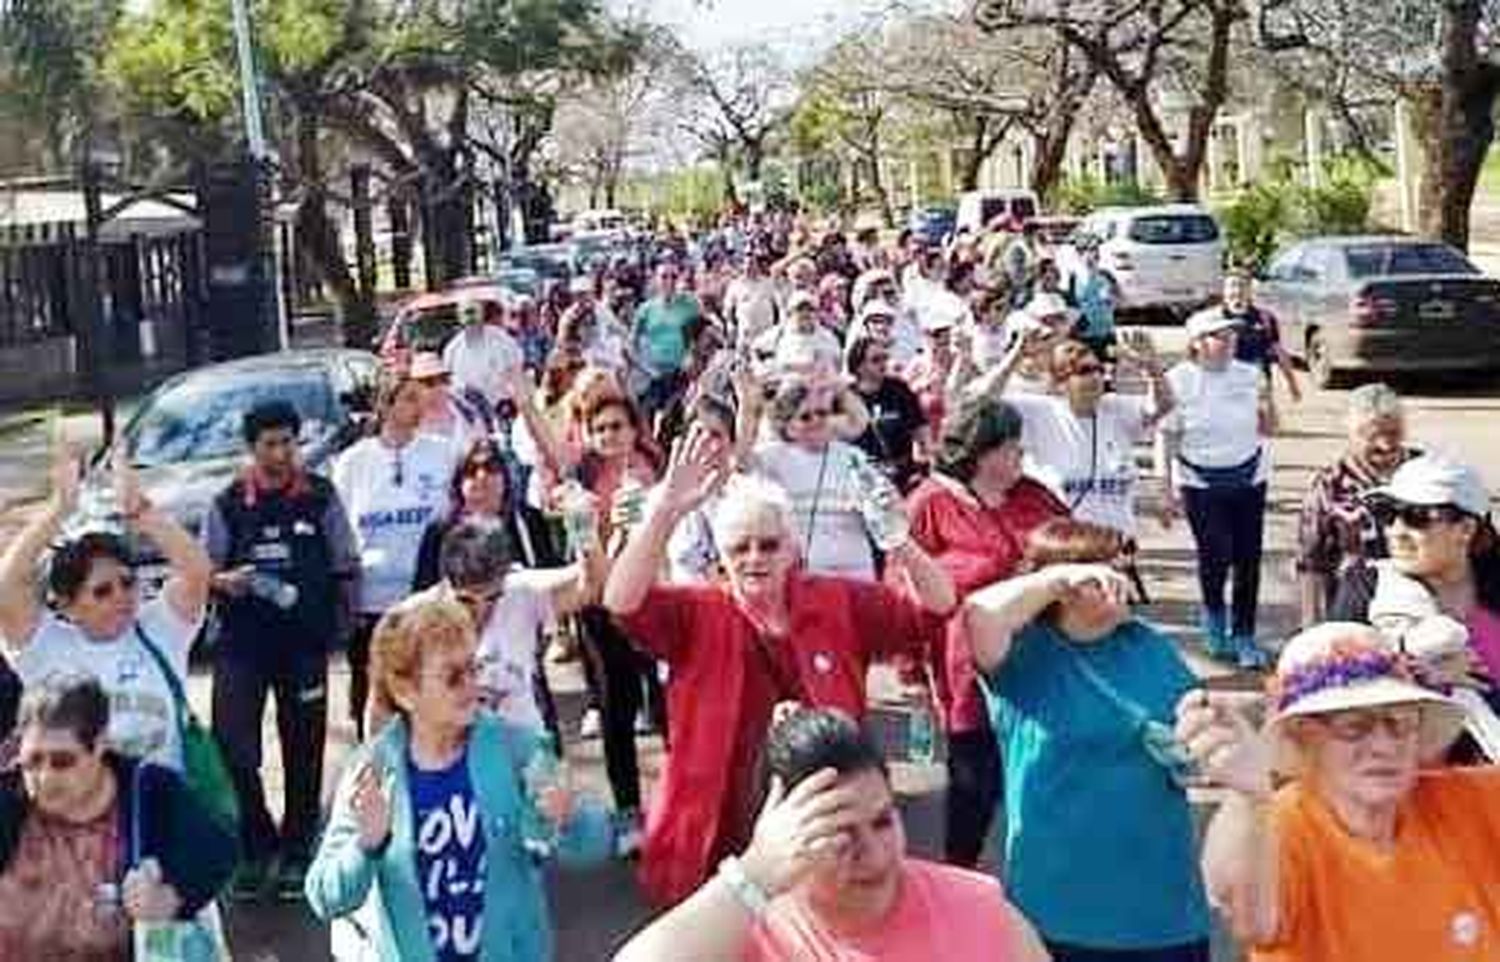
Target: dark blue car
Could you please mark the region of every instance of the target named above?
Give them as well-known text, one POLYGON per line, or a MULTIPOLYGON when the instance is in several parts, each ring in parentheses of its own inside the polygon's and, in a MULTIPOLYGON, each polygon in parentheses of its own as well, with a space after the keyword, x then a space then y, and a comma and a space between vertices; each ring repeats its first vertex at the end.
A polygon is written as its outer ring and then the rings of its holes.
POLYGON ((915 234, 930 244, 937 245, 944 243, 955 230, 957 218, 956 208, 941 206, 927 206, 915 209, 909 217, 907 226, 915 234))

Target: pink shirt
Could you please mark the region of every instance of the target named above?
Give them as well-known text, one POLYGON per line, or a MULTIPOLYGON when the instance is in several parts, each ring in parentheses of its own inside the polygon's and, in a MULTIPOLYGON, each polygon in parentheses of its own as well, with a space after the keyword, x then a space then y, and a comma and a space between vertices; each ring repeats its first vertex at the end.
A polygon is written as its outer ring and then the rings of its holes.
POLYGON ((1500 680, 1500 615, 1495 614, 1480 606, 1476 605, 1471 609, 1467 619, 1467 626, 1470 632, 1470 644, 1487 670, 1492 679, 1500 680))
POLYGON ((846 932, 829 927, 796 894, 776 899, 764 920, 755 927, 743 962, 1005 962, 1013 958, 1015 939, 1012 911, 993 876, 910 858, 904 862, 904 879, 898 901, 887 916, 864 931, 846 932))

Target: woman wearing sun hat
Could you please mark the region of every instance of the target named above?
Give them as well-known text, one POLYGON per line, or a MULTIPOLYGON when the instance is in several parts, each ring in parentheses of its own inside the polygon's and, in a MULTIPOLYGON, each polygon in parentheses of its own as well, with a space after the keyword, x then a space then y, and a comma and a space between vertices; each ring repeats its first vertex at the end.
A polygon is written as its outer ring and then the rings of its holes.
POLYGON ((1457 703, 1412 681, 1400 654, 1370 626, 1332 621, 1300 633, 1285 645, 1269 690, 1269 721, 1263 734, 1255 731, 1221 694, 1192 691, 1178 705, 1177 735, 1208 778, 1229 791, 1209 828, 1202 865, 1211 898, 1250 948, 1253 962, 1407 962, 1411 960, 1489 960, 1500 957, 1500 768, 1423 770, 1423 764, 1441 757, 1464 725, 1464 713, 1457 703), (1287 781, 1274 790, 1277 774, 1287 781))

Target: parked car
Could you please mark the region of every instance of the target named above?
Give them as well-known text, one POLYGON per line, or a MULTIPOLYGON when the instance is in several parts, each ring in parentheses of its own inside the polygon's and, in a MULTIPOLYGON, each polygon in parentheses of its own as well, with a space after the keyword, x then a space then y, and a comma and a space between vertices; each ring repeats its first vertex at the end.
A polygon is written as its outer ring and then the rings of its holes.
MULTIPOLYGON (((110 460, 118 449, 129 458, 148 497, 192 532, 198 533, 213 498, 245 463, 245 448, 241 433, 242 417, 253 404, 272 399, 290 400, 303 419, 300 446, 303 463, 313 470, 325 471, 333 457, 364 434, 371 417, 380 362, 373 353, 351 349, 333 348, 279 352, 196 368, 169 379, 150 394, 126 422, 111 446, 97 455, 85 480, 85 491, 108 488, 110 460)), ((142 581, 148 592, 157 588, 167 575, 163 559, 150 554, 148 545, 141 566, 142 581)))
POLYGON ((1032 218, 1029 223, 1036 229, 1040 243, 1045 250, 1054 250, 1060 246, 1069 242, 1082 221, 1080 217, 1064 215, 1047 215, 1032 218))
POLYGON ((505 307, 515 295, 520 278, 509 268, 503 271, 501 282, 491 277, 472 277, 451 281, 443 290, 415 295, 400 303, 392 320, 377 340, 376 348, 383 361, 393 366, 405 366, 414 351, 440 351, 459 328, 459 305, 472 302, 479 303, 488 323, 499 323, 505 307))
POLYGON ((519 247, 503 252, 499 259, 499 266, 502 270, 520 268, 533 270, 545 281, 549 280, 567 282, 574 274, 572 247, 567 243, 549 243, 519 247))
POLYGON ((1222 284, 1223 239, 1216 219, 1202 207, 1186 204, 1128 208, 1102 208, 1088 215, 1074 230, 1072 241, 1058 249, 1059 266, 1066 277, 1080 268, 1079 246, 1086 243, 1098 244, 1101 268, 1114 282, 1117 306, 1123 310, 1167 308, 1183 314, 1220 296, 1222 284))
POLYGON ((960 196, 956 218, 955 230, 966 229, 976 235, 993 223, 997 218, 1008 217, 1024 223, 1037 215, 1040 209, 1038 198, 1033 191, 1025 189, 994 189, 968 192, 960 196))
POLYGON ((955 209, 951 207, 934 205, 915 208, 907 219, 907 226, 913 233, 930 245, 941 245, 954 233, 957 217, 955 209))
POLYGON ((1355 372, 1453 371, 1500 368, 1500 280, 1485 276, 1462 252, 1439 242, 1396 236, 1310 238, 1275 255, 1259 282, 1257 301, 1279 319, 1286 348, 1303 358, 1316 384, 1331 386, 1355 372))

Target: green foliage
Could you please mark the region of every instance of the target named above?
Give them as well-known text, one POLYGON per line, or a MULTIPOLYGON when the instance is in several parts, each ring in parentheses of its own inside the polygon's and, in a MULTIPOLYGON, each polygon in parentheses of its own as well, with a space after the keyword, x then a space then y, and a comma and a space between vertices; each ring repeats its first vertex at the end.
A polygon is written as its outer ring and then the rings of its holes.
POLYGON ((1369 231, 1373 186, 1379 173, 1357 157, 1339 157, 1327 163, 1322 184, 1314 188, 1300 182, 1295 171, 1285 166, 1272 178, 1253 185, 1240 192, 1234 200, 1220 208, 1219 215, 1225 231, 1227 253, 1232 261, 1257 269, 1264 267, 1276 249, 1295 237, 1354 234, 1369 231))
POLYGON ((1133 181, 1106 183, 1091 174, 1086 174, 1079 177, 1066 177, 1058 184, 1049 200, 1048 206, 1062 213, 1081 215, 1102 207, 1141 206, 1163 203, 1162 195, 1133 181))
POLYGON ((141 113, 183 117, 198 122, 216 122, 234 111, 238 95, 237 75, 234 70, 230 9, 227 0, 166 0, 144 12, 128 16, 118 28, 106 56, 105 73, 122 104, 141 113))

